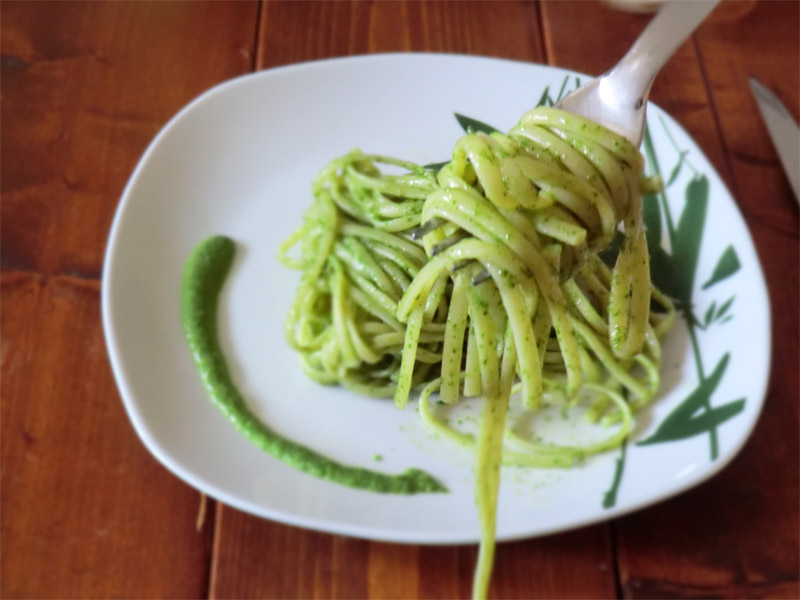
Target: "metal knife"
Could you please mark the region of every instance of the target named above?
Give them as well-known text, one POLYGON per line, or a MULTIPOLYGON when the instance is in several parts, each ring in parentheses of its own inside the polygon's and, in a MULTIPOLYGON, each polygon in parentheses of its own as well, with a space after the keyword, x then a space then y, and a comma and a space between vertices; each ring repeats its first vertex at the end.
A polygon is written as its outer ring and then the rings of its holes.
POLYGON ((796 198, 800 203, 800 130, 792 115, 778 97, 768 88, 754 78, 750 76, 749 84, 783 167, 796 198))

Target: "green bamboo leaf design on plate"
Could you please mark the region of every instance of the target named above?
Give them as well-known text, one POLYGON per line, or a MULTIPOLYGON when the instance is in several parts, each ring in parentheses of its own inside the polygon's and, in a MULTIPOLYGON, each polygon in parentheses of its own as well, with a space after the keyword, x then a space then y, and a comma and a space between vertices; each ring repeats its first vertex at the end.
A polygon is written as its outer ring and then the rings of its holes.
POLYGON ((565 76, 560 89, 554 103, 556 103, 561 100, 561 99, 564 95, 564 92, 566 88, 567 83, 569 79, 569 76, 565 76))
MULTIPOLYGON (((698 341, 697 331, 706 329, 712 322, 727 323, 733 315, 727 314, 733 302, 733 296, 718 307, 716 299, 707 309, 701 320, 694 314, 692 298, 709 203, 709 180, 694 168, 688 158, 688 152, 679 148, 662 119, 660 121, 679 156, 666 183, 667 187, 675 182, 686 165, 695 174, 686 186, 684 206, 676 225, 665 192, 661 192, 643 197, 643 218, 650 257, 651 277, 654 284, 675 300, 678 311, 685 318, 699 381, 695 388, 660 424, 653 435, 635 445, 642 446, 685 439, 703 434, 709 434, 711 461, 718 457, 717 427, 744 411, 746 399, 742 398, 716 407, 711 405, 711 399, 726 371, 730 358, 729 352, 721 358, 710 375, 706 375, 698 341), (663 237, 668 237, 670 252, 661 247, 663 237)), ((739 262, 733 247, 728 246, 703 290, 739 270, 739 262)), ((650 133, 647 127, 642 144, 651 175, 662 176, 650 133)), ((604 506, 613 505, 620 475, 615 471, 613 485, 604 498, 604 506)), ((625 462, 618 461, 617 472, 621 470, 625 462)))
POLYGON ((718 310, 714 316, 714 320, 717 320, 724 316, 731 306, 735 299, 735 295, 730 297, 727 301, 720 306, 718 310))
POLYGON ((622 444, 619 457, 616 461, 615 465, 614 476, 610 488, 605 492, 602 505, 605 509, 613 507, 616 503, 618 492, 621 482, 625 464, 628 442, 627 438, 622 444))
MULTIPOLYGON (((535 105, 537 107, 544 106, 551 107, 561 99, 566 94, 564 94, 568 82, 571 76, 567 75, 562 82, 560 89, 555 99, 550 96, 550 87, 549 85, 545 87, 539 99, 535 105)), ((575 77, 575 86, 573 90, 580 88, 581 82, 580 77, 575 77)))
POLYGON ((711 277, 701 288, 704 290, 734 274, 741 266, 737 255, 732 245, 729 245, 723 253, 717 263, 711 277))
MULTIPOLYGON (((500 131, 498 129, 486 123, 459 113, 453 113, 459 124, 465 132, 469 133, 482 132, 488 134, 500 131)), ((570 76, 568 75, 564 78, 555 101, 550 96, 550 87, 546 86, 535 106, 538 107, 543 105, 548 106, 552 106, 562 98, 566 89, 570 76)), ((445 161, 437 163, 424 164, 424 168, 435 171, 439 170, 450 161, 445 161)), ((575 89, 580 88, 580 78, 575 77, 575 89)))
POLYGON ((702 237, 707 214, 709 186, 707 178, 701 175, 692 179, 687 186, 685 193, 686 203, 672 237, 672 253, 667 253, 661 245, 662 229, 661 206, 657 195, 646 196, 643 203, 643 220, 646 228, 651 267, 651 277, 656 286, 669 295, 689 305, 691 298, 702 237))
POLYGON ((743 411, 745 404, 745 397, 740 399, 715 407, 698 415, 683 425, 680 429, 676 429, 674 437, 666 438, 662 441, 683 439, 707 432, 739 414, 743 411))
POLYGON ((636 445, 646 445, 683 439, 715 429, 719 424, 731 418, 743 410, 745 400, 741 399, 718 407, 708 408, 711 398, 726 370, 730 359, 730 354, 726 353, 720 360, 711 374, 702 380, 690 395, 663 420, 654 434, 636 445), (706 409, 700 415, 694 416, 705 407, 706 409))
MULTIPOLYGON (((476 119, 458 113, 454 113, 455 118, 464 131, 468 133, 481 132, 488 134, 499 131, 496 128, 476 119)), ((450 161, 443 161, 436 163, 430 163, 422 166, 425 168, 437 172, 450 161)))
POLYGON ((549 85, 544 88, 544 89, 542 94, 535 106, 538 107, 545 105, 548 106, 552 106, 552 101, 549 96, 549 85))
POLYGON ((660 427, 658 432, 653 436, 637 444, 642 445, 686 439, 697 435, 706 433, 739 414, 743 411, 745 404, 745 398, 741 398, 706 411, 695 417, 674 427, 660 427))
POLYGON ((716 306, 716 301, 713 301, 709 308, 705 314, 703 324, 704 327, 709 325, 714 317, 716 306))
POLYGON ((664 283, 663 291, 689 305, 699 256, 700 247, 707 214, 709 186, 707 178, 702 175, 692 179, 687 186, 685 194, 686 203, 677 224, 675 232, 674 243, 670 257, 670 280, 664 283))
POLYGON ((458 113, 454 113, 457 120, 466 133, 481 132, 489 134, 499 131, 497 129, 485 123, 458 113))
POLYGON ((448 164, 449 161, 442 161, 444 162, 425 164, 427 165, 423 165, 423 168, 438 172, 444 165, 448 164))
POLYGON ((685 160, 685 157, 688 151, 684 150, 680 154, 678 162, 673 169, 668 180, 665 185, 665 187, 669 187, 677 178, 680 173, 685 160))

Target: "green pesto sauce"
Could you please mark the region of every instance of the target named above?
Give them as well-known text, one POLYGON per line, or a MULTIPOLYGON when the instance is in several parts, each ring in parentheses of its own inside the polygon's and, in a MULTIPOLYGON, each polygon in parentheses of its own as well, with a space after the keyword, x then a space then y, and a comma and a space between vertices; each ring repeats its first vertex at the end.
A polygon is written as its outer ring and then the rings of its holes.
POLYGON ((348 486, 382 493, 407 494, 448 491, 429 474, 418 469, 409 469, 399 475, 390 475, 363 468, 343 465, 281 435, 260 421, 247 406, 231 378, 225 357, 219 344, 216 325, 219 294, 232 265, 236 249, 233 240, 223 236, 212 236, 203 241, 192 251, 185 265, 181 287, 181 316, 184 330, 192 355, 211 400, 233 425, 252 442, 276 458, 297 469, 314 476, 348 486))

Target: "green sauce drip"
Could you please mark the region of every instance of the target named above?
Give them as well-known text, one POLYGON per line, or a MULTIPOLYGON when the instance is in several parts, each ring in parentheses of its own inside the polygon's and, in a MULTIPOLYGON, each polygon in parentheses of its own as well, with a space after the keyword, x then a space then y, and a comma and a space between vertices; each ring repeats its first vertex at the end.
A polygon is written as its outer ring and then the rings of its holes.
POLYGON ((183 327, 193 358, 212 401, 234 426, 251 441, 274 457, 295 468, 311 475, 351 487, 384 493, 409 494, 448 491, 429 474, 418 469, 409 469, 399 475, 390 475, 367 469, 340 464, 279 434, 260 421, 250 410, 232 380, 225 357, 219 344, 216 325, 219 294, 232 265, 236 250, 234 241, 224 236, 212 236, 200 243, 190 255, 184 269, 181 292, 181 312, 183 327))

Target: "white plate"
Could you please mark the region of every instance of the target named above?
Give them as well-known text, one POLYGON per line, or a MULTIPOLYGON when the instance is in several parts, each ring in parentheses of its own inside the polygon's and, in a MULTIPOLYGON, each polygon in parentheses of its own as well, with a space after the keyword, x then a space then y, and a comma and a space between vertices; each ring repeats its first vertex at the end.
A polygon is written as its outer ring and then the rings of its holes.
MULTIPOLYGON (((370 399, 310 382, 301 372, 295 354, 283 343, 282 324, 298 275, 280 266, 275 257, 278 244, 300 224, 301 214, 310 203, 310 180, 330 159, 356 148, 424 163, 446 160, 461 130, 454 111, 507 130, 539 100, 546 85, 554 97, 565 80, 574 87, 574 73, 544 66, 465 56, 401 54, 337 59, 260 72, 220 85, 191 103, 161 131, 140 161, 122 197, 108 243, 102 291, 103 322, 112 365, 128 414, 145 445, 164 465, 189 484, 230 505, 264 517, 305 527, 367 538, 418 543, 458 543, 478 540, 478 522, 473 502, 471 456, 428 434, 413 407, 398 412, 390 402, 370 399), (212 234, 225 234, 237 240, 240 250, 222 297, 219 328, 237 383, 258 415, 278 431, 340 461, 393 473, 412 467, 425 468, 449 488, 450 494, 390 496, 351 489, 303 474, 270 457, 237 433, 208 400, 184 340, 179 315, 179 284, 184 261, 197 242, 212 234)), ((534 536, 583 525, 634 510, 698 484, 728 463, 747 440, 761 409, 770 365, 770 320, 766 287, 750 236, 733 200, 705 156, 677 123, 653 105, 648 116, 654 147, 666 180, 684 150, 686 161, 666 193, 673 223, 677 228, 692 168, 709 180, 708 209, 691 300, 700 321, 710 314, 707 328, 693 327, 698 347, 690 343, 689 328, 682 318, 666 340, 663 396, 642 416, 626 456, 615 502, 606 496, 619 464, 620 451, 609 452, 568 471, 504 470, 498 521, 498 539, 534 536), (666 417, 699 385, 698 355, 706 378, 726 353, 730 359, 710 400, 717 416, 736 412, 716 428, 718 454, 712 461, 710 432, 652 445, 636 445, 663 427, 679 436, 704 425, 703 408, 688 411, 682 423, 664 425, 666 417), (716 269, 729 276, 703 289, 716 269)))

